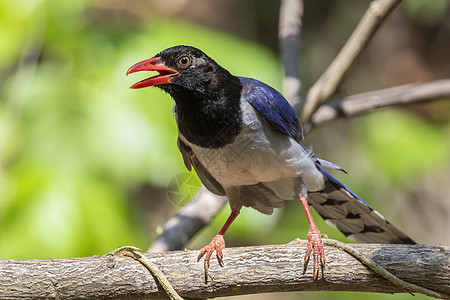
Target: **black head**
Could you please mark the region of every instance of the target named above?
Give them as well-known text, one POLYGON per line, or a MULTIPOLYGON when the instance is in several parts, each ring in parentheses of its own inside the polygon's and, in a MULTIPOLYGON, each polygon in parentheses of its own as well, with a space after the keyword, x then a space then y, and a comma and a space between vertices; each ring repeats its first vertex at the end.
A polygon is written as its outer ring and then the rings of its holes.
POLYGON ((239 80, 219 65, 202 51, 194 47, 185 45, 179 45, 163 50, 150 59, 137 63, 128 70, 127 74, 142 71, 158 71, 159 74, 134 84, 131 88, 141 88, 151 86, 157 86, 166 91, 172 95, 185 91, 189 91, 195 94, 208 94, 211 92, 217 92, 227 84, 237 83, 239 86, 239 80))

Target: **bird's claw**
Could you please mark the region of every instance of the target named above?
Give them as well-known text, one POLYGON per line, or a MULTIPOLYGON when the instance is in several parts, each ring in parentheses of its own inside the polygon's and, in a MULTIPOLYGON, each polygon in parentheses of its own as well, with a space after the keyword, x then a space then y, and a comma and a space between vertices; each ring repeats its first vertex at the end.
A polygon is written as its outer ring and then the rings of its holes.
POLYGON ((313 274, 313 279, 314 281, 318 280, 319 274, 319 258, 320 260, 320 264, 322 273, 322 277, 323 276, 325 265, 325 258, 323 244, 321 238, 321 233, 316 229, 310 229, 308 233, 308 245, 304 260, 304 266, 303 275, 306 272, 312 250, 314 259, 313 274))
POLYGON ((201 249, 197 259, 198 262, 205 255, 204 262, 205 283, 207 283, 209 275, 208 271, 209 269, 210 263, 210 259, 213 252, 216 251, 216 254, 219 265, 222 267, 224 266, 222 249, 225 248, 225 242, 223 237, 224 236, 219 234, 214 237, 209 244, 201 249))

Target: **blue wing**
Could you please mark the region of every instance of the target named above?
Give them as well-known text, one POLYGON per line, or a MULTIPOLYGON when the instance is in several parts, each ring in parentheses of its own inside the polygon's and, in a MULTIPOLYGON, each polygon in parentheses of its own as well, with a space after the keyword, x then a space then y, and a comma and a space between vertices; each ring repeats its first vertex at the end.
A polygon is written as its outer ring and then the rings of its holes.
POLYGON ((279 92, 273 88, 257 80, 243 77, 239 77, 240 80, 243 87, 242 94, 257 112, 262 115, 265 119, 273 128, 282 133, 292 137, 299 142, 303 139, 303 132, 298 118, 293 108, 279 92))

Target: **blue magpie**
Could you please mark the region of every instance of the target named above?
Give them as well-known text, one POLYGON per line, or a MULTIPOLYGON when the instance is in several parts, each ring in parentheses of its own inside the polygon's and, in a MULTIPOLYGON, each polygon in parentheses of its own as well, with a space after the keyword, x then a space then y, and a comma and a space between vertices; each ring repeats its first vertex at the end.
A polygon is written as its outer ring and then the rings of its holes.
POLYGON ((324 168, 341 169, 332 163, 316 158, 311 151, 302 145, 303 134, 300 122, 294 110, 280 93, 273 88, 255 79, 234 76, 199 49, 189 46, 181 45, 166 49, 151 58, 134 64, 126 74, 142 71, 157 71, 158 75, 143 80, 130 87, 134 89, 156 86, 169 94, 175 101, 174 109, 178 130, 178 146, 187 169, 194 168, 201 181, 211 192, 228 197, 232 212, 219 234, 212 239, 211 243, 201 249, 198 260, 204 256, 205 281, 207 280, 211 254, 215 251, 220 265, 224 266, 222 250, 225 246, 223 235, 239 213, 242 206, 251 207, 265 214, 272 214, 274 208, 282 208, 284 200, 300 199, 310 225, 303 273, 305 273, 312 251, 314 259, 313 280, 317 280, 319 275, 319 263, 323 274, 325 259, 321 235, 313 220, 308 205, 312 206, 327 223, 337 228, 348 238, 365 243, 415 243, 411 239, 394 226, 353 192, 327 172, 324 168))

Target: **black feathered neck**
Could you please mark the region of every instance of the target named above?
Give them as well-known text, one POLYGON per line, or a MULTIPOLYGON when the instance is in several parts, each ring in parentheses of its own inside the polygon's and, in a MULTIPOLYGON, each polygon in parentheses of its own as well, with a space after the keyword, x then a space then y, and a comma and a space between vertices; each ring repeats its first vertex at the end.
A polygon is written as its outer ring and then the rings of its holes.
POLYGON ((235 77, 198 49, 187 46, 178 46, 165 50, 157 55, 166 66, 176 70, 180 73, 171 79, 172 84, 159 85, 158 87, 170 94, 175 101, 178 126, 180 133, 190 142, 202 147, 211 148, 218 148, 231 143, 240 131, 242 119, 240 105, 240 99, 242 87, 239 78, 235 77), (192 64, 184 69, 177 66, 177 61, 184 56, 188 56, 192 64))

